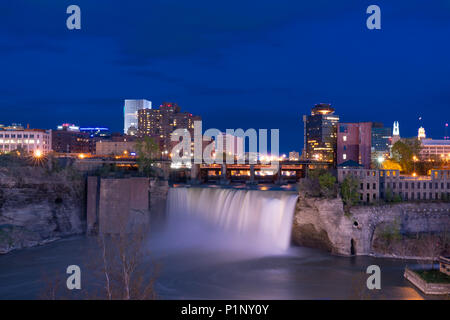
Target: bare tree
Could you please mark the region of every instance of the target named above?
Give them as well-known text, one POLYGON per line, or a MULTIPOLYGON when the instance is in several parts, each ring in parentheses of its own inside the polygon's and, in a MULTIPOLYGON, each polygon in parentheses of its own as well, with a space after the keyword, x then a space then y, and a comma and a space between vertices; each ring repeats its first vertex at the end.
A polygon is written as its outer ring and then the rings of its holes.
POLYGON ((437 259, 444 249, 442 239, 438 235, 430 234, 425 234, 420 237, 418 244, 418 253, 422 260, 418 262, 421 264, 423 268, 426 268, 425 264, 431 264, 432 269, 434 269, 434 263, 437 259))
MULTIPOLYGON (((158 272, 158 266, 151 261, 149 251, 147 247, 149 230, 148 223, 144 223, 139 219, 132 219, 125 215, 118 219, 117 223, 119 227, 117 232, 109 234, 100 233, 97 237, 97 243, 87 255, 86 265, 83 269, 84 278, 90 285, 84 292, 84 298, 91 300, 145 300, 158 298, 153 288, 158 272)), ((61 299, 78 298, 81 296, 70 293, 65 287, 65 283, 62 279, 45 277, 45 289, 40 296, 44 299, 61 299)))

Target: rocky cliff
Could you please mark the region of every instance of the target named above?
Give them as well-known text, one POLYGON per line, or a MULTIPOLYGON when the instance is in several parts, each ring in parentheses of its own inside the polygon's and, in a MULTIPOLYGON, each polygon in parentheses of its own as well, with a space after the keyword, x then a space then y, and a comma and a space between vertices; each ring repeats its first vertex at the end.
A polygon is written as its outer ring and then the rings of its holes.
POLYGON ((50 173, 45 168, 27 167, 16 167, 14 168, 0 168, 0 253, 6 253, 12 250, 46 243, 65 236, 82 233, 84 229, 84 188, 85 183, 84 179, 72 170, 64 170, 50 173))
POLYGON ((421 256, 416 254, 414 245, 404 252, 404 254, 396 252, 380 252, 380 248, 375 245, 386 230, 395 230, 403 239, 412 234, 442 234, 450 231, 450 203, 405 203, 390 205, 368 206, 353 207, 348 215, 344 213, 342 199, 328 199, 299 197, 294 218, 292 234, 294 243, 305 246, 320 248, 336 254, 345 255, 368 255, 387 254, 393 256, 421 256))

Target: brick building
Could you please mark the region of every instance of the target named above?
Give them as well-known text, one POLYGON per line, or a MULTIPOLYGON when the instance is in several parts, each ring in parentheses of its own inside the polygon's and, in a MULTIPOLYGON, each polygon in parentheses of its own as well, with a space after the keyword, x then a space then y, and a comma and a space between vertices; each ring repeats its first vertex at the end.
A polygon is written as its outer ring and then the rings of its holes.
POLYGON ((399 170, 367 170, 369 169, 343 167, 338 169, 338 181, 342 182, 346 176, 351 175, 358 179, 359 185, 360 201, 366 203, 374 202, 378 199, 387 199, 388 196, 397 197, 403 201, 425 201, 449 199, 450 195, 450 170, 432 170, 430 176, 424 177, 401 176, 399 170))

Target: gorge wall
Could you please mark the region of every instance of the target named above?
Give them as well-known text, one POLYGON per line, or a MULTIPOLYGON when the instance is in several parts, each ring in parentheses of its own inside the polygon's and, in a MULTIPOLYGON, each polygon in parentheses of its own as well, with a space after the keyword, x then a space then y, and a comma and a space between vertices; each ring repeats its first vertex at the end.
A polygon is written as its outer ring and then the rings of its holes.
POLYGON ((405 203, 389 205, 352 207, 348 215, 344 213, 342 199, 325 199, 300 197, 297 203, 292 232, 293 242, 299 245, 323 249, 336 254, 345 255, 366 255, 377 254, 373 245, 376 235, 387 226, 397 226, 400 234, 429 233, 441 233, 450 231, 450 203, 405 203))
POLYGON ((48 172, 45 168, 33 167, 20 167, 16 168, 0 168, 0 255, 12 250, 39 245, 70 235, 82 233, 84 229, 84 201, 85 183, 83 177, 77 175, 73 172, 65 170, 58 172, 48 172))

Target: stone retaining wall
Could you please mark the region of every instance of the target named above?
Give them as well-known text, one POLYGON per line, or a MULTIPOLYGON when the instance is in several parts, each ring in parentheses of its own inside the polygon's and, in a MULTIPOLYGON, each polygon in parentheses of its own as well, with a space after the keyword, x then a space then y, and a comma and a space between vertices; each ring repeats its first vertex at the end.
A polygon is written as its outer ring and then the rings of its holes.
POLYGON ((405 270, 404 277, 424 293, 428 295, 446 295, 450 294, 450 284, 438 283, 429 283, 420 277, 417 273, 407 268, 405 270))

